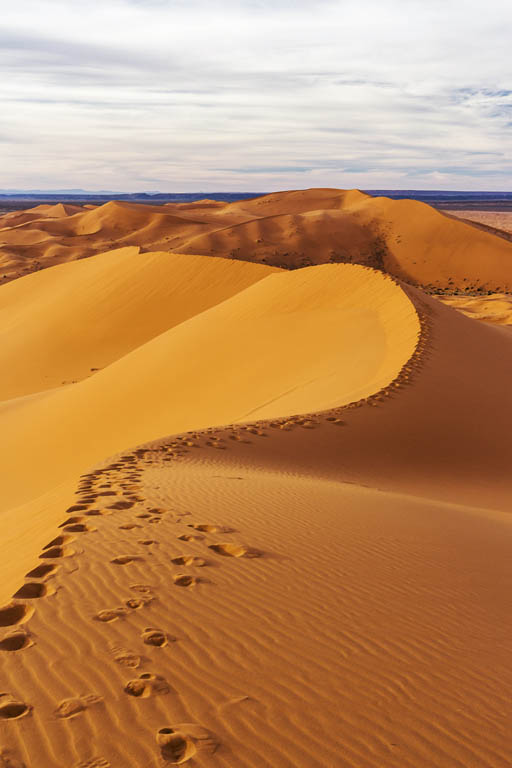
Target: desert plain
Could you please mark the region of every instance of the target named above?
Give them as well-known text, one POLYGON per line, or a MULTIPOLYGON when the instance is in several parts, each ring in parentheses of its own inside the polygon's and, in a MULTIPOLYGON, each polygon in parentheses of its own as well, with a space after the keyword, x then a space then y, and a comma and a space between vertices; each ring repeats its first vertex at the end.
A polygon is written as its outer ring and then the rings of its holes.
POLYGON ((509 768, 512 762, 512 228, 502 215, 439 211, 421 202, 373 197, 354 190, 314 189, 275 193, 230 203, 212 201, 156 206, 112 201, 100 206, 43 205, 0 215, 0 409, 1 516, 0 601, 0 768, 161 768, 178 764, 206 768, 509 768))

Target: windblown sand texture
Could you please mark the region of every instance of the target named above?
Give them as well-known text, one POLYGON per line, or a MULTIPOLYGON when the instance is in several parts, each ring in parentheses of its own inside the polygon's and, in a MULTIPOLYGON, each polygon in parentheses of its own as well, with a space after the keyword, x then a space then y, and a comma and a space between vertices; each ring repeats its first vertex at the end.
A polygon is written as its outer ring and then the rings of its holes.
POLYGON ((0 561, 0 768, 160 768, 181 764, 205 768, 509 768, 512 751, 512 631, 511 592, 512 336, 504 320, 478 323, 491 301, 504 314, 510 294, 443 298, 473 303, 458 312, 408 282, 444 280, 445 269, 460 283, 510 279, 510 243, 429 209, 335 190, 309 190, 227 205, 213 202, 158 208, 116 204, 76 211, 59 205, 10 215, 7 232, 46 232, 57 249, 44 263, 60 262, 0 286, 2 553, 0 561), (335 263, 325 242, 370 243, 377 214, 395 234, 398 220, 410 245, 375 263, 335 263), (297 229, 313 263, 301 269, 297 254, 264 256, 258 240, 272 230, 291 249, 297 229), (191 230, 176 252, 139 233, 159 237, 179 218, 191 230), (71 255, 83 235, 86 260, 71 255), (231 240, 243 250, 236 257, 224 247, 231 240))

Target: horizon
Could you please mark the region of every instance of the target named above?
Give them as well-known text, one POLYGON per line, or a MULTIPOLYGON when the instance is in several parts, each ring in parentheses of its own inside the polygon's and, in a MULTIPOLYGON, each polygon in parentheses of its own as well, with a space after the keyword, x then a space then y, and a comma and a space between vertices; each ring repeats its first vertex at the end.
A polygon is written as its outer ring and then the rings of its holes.
POLYGON ((0 196, 28 194, 35 195, 39 194, 96 195, 136 195, 157 196, 206 194, 247 195, 252 194, 260 196, 281 192, 298 191, 306 191, 314 189, 329 189, 345 191, 351 191, 356 190, 366 194, 372 194, 380 192, 387 192, 396 193, 403 192, 428 194, 429 193, 474 195, 485 194, 493 194, 512 195, 512 189, 458 189, 399 187, 368 188, 356 187, 299 187, 287 189, 271 190, 252 190, 242 191, 219 188, 209 190, 197 189, 188 191, 182 190, 150 190, 138 189, 124 190, 88 189, 76 187, 66 188, 40 188, 30 189, 22 188, 18 189, 14 188, 0 189, 0 196))

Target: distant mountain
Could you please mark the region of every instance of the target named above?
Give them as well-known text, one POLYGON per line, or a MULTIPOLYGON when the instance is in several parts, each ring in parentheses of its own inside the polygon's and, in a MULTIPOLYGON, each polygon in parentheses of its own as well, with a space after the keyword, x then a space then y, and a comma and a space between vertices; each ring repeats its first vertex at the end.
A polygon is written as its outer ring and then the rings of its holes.
MULTIPOLYGON (((259 197, 268 193, 263 191, 243 192, 208 192, 202 191, 185 193, 145 191, 129 193, 109 190, 58 189, 46 190, 36 189, 24 190, 8 188, 0 190, 0 202, 3 210, 14 208, 17 201, 79 204, 84 203, 102 204, 114 199, 120 201, 163 204, 170 202, 181 203, 194 202, 205 198, 218 201, 230 202, 259 197)), ((405 190, 373 189, 362 191, 373 196, 384 197, 396 200, 401 199, 410 199, 425 202, 432 206, 443 209, 452 209, 512 211, 512 192, 508 191, 422 190, 405 190)), ((20 208, 28 207, 20 204, 20 208)))

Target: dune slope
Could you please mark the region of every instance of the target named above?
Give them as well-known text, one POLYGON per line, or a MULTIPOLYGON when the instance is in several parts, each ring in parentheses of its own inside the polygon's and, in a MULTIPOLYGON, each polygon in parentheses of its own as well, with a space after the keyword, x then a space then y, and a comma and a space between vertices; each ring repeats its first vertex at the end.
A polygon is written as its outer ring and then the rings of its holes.
MULTIPOLYGON (((138 253, 137 249, 106 254, 4 285, 5 315, 19 320, 17 363, 25 336, 37 347, 36 329, 54 306, 51 354, 59 361, 58 334, 74 333, 77 371, 94 348, 86 312, 113 331, 107 365, 78 383, 9 400, 0 405, 3 547, 0 563, 0 764, 13 768, 117 768, 185 764, 199 768, 444 768, 509 767, 511 750, 511 524, 512 336, 509 329, 473 320, 372 268, 330 263, 292 271, 199 256, 138 253), (93 301, 98 294, 114 300, 140 278, 141 294, 105 313, 93 301), (72 285, 83 304, 74 318, 72 285), (125 280, 121 265, 131 265, 125 280)), ((337 214, 336 204, 367 205, 358 194, 348 200, 320 190, 328 217, 337 214)), ((290 210, 276 216, 281 223, 310 213, 290 210)), ((288 203, 300 207, 307 195, 297 193, 288 203)))
MULTIPOLYGON (((11 712, 26 714, 15 720, 0 720, 4 758, 40 768, 122 768, 129 765, 165 766, 182 762, 200 768, 257 768, 267 765, 289 768, 430 768, 488 766, 508 768, 510 750, 510 651, 511 525, 508 517, 294 474, 275 463, 271 472, 239 464, 235 450, 215 450, 223 435, 210 433, 194 437, 195 448, 181 456, 172 439, 118 456, 82 479, 78 498, 88 510, 106 489, 118 495, 104 498, 112 507, 109 515, 60 514, 66 557, 33 561, 58 567, 43 580, 28 576, 25 589, 42 582, 46 595, 14 604, 36 609, 6 637, 24 647, 14 652, 0 652, 0 666, 11 712)), ((273 441, 272 428, 263 435, 248 435, 261 443, 273 441)), ((310 437, 306 430, 297 438, 304 447, 310 437)))
POLYGON ((83 379, 158 335, 200 312, 213 306, 276 270, 270 267, 165 253, 140 253, 139 248, 130 247, 94 256, 89 259, 55 266, 5 285, 0 292, 0 367, 3 373, 0 383, 0 400, 15 398, 83 379))
MULTIPOLYGON (((421 328, 413 305, 399 286, 383 274, 357 266, 328 265, 297 272, 272 273, 258 283, 150 340, 91 377, 72 386, 45 392, 36 397, 8 401, 0 411, 4 438, 1 453, 6 471, 3 504, 12 507, 44 492, 121 447, 142 442, 162 434, 253 418, 262 418, 333 407, 367 396, 390 383, 414 352, 421 328), (20 456, 32 466, 30 477, 19 483, 20 456)), ((226 261, 226 268, 230 274, 234 266, 226 261)))
POLYGON ((466 289, 475 290, 512 291, 512 242, 415 201, 371 197, 356 190, 310 189, 274 193, 251 200, 223 203, 205 200, 190 204, 144 205, 112 201, 96 208, 64 209, 22 214, 20 218, 5 219, 0 230, 0 277, 5 282, 30 271, 61 262, 85 257, 117 246, 134 245, 148 251, 168 251, 217 256, 264 263, 279 267, 294 268, 331 262, 352 262, 381 269, 410 283, 443 290, 466 289))

